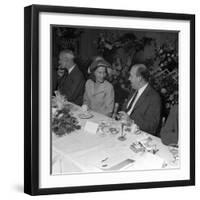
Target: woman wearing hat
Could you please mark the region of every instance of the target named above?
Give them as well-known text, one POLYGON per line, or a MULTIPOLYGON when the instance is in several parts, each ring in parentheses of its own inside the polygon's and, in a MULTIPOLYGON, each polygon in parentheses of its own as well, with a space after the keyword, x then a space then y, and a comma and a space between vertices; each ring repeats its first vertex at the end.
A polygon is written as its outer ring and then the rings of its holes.
POLYGON ((114 106, 114 90, 112 84, 110 83, 106 80, 105 79, 107 75, 107 68, 109 67, 109 63, 108 63, 103 59, 99 59, 101 60, 94 61, 91 65, 89 69, 90 73, 90 77, 87 81, 85 85, 84 102, 83 104, 87 105, 89 109, 105 115, 108 116, 112 116, 112 114, 114 106))

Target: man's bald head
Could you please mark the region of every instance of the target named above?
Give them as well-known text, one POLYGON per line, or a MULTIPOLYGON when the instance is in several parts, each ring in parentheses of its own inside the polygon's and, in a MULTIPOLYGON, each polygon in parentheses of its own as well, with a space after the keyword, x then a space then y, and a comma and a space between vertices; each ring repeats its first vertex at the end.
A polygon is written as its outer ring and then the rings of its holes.
POLYGON ((132 88, 136 89, 137 90, 139 89, 149 81, 149 79, 150 75, 148 70, 146 66, 143 64, 135 64, 137 65, 133 65, 130 71, 129 82, 130 80, 132 88))
POLYGON ((143 64, 137 64, 132 67, 134 67, 138 68, 137 69, 136 75, 142 77, 142 79, 146 82, 148 82, 150 77, 150 74, 148 68, 143 64))
POLYGON ((64 55, 70 58, 70 59, 74 59, 75 56, 74 55, 73 51, 72 51, 68 49, 64 50, 63 49, 60 53, 60 55, 64 55))

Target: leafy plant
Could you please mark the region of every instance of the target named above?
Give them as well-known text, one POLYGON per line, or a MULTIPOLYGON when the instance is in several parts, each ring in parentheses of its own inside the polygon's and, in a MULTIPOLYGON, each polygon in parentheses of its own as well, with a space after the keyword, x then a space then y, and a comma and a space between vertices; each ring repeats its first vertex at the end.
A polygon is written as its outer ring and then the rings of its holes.
POLYGON ((66 134, 68 134, 72 132, 81 128, 81 127, 78 123, 77 119, 70 114, 70 110, 67 108, 63 108, 62 110, 58 110, 56 114, 53 119, 52 124, 52 129, 57 136, 62 136, 66 134))

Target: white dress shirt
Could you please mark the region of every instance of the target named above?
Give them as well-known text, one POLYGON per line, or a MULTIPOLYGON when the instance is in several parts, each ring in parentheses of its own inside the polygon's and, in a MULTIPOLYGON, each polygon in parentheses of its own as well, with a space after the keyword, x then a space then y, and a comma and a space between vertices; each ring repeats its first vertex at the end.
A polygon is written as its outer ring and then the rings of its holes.
POLYGON ((74 68, 75 66, 75 64, 68 70, 68 73, 69 75, 74 68))
MULTIPOLYGON (((136 96, 131 108, 131 109, 126 113, 130 116, 133 110, 135 105, 139 98, 142 94, 148 85, 148 83, 145 84, 145 85, 138 90, 137 96, 136 96)), ((129 101, 127 105, 127 107, 128 107, 134 97, 134 94, 131 99, 129 101)))

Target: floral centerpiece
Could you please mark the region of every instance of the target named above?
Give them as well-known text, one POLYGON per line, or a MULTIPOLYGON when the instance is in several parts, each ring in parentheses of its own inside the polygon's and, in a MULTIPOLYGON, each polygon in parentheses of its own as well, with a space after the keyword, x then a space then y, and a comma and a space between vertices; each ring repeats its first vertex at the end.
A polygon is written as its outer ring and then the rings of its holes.
POLYGON ((58 136, 62 136, 66 134, 70 134, 72 132, 81 128, 76 117, 72 116, 71 112, 70 111, 71 107, 69 103, 67 101, 64 96, 63 96, 59 93, 58 92, 54 98, 53 96, 52 104, 53 108, 52 117, 52 129, 54 133, 58 136))

